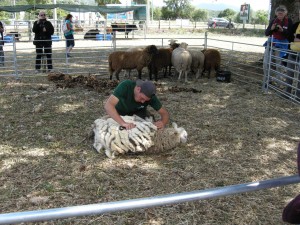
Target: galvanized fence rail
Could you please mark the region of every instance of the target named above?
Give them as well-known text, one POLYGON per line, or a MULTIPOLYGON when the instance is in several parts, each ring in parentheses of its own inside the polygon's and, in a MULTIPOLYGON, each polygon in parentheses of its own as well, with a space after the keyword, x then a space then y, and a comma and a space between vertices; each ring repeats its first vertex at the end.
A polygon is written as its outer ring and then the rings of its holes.
POLYGON ((242 193, 250 192, 293 184, 300 183, 300 178, 298 174, 294 176, 291 176, 242 184, 203 190, 158 196, 120 201, 95 204, 75 206, 73 206, 62 208, 58 208, 30 211, 0 214, 0 224, 13 224, 25 222, 34 222, 68 218, 74 217, 94 215, 139 209, 168 205, 207 199, 210 199, 242 193))

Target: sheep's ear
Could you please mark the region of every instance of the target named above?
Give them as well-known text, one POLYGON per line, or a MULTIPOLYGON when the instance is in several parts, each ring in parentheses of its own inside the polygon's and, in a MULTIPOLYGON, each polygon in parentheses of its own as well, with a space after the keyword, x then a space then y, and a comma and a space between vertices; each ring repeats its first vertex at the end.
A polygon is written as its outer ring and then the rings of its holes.
POLYGON ((172 125, 174 129, 177 129, 178 126, 177 125, 174 121, 172 124, 172 125))

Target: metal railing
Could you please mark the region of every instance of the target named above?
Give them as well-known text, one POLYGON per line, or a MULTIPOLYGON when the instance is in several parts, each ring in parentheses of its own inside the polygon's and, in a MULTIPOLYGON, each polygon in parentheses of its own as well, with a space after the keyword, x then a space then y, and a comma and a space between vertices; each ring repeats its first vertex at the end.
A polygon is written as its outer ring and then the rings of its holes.
POLYGON ((41 210, 21 212, 2 214, 0 214, 0 224, 14 224, 24 222, 31 222, 44 221, 74 217, 94 215, 139 209, 175 204, 200 200, 217 198, 219 197, 237 194, 241 193, 250 192, 293 184, 300 183, 300 178, 298 174, 294 176, 291 176, 267 180, 248 183, 229 186, 218 188, 173 194, 152 197, 127 200, 95 204, 57 208, 41 210))
MULTIPOLYGON (((175 39, 179 42, 187 42, 190 48, 195 49, 214 48, 220 50, 222 61, 222 69, 231 71, 234 79, 261 87, 263 91, 274 91, 281 97, 285 98, 294 102, 299 103, 299 90, 300 86, 299 69, 297 62, 299 62, 299 57, 297 53, 289 53, 291 57, 283 60, 273 53, 281 50, 269 45, 265 48, 262 43, 261 45, 223 40, 215 38, 210 38, 207 33, 195 35, 193 38, 178 37, 158 38, 146 38, 142 35, 131 38, 119 38, 115 33, 108 41, 103 34, 99 39, 96 35, 91 39, 84 39, 76 38, 75 42, 75 46, 72 52, 74 58, 68 58, 66 54, 65 40, 59 37, 53 41, 52 48, 52 56, 54 71, 58 71, 69 74, 79 75, 91 74, 103 76, 108 76, 108 56, 112 51, 121 50, 125 50, 132 47, 143 46, 151 44, 161 47, 167 47, 171 38, 175 39), (289 68, 282 64, 288 64, 289 68)), ((4 45, 5 59, 5 66, 1 68, 0 76, 16 76, 16 78, 23 76, 33 76, 35 68, 35 47, 30 41, 26 42, 17 42, 13 40, 12 43, 8 43, 4 45)))
POLYGON ((274 47, 275 43, 272 37, 270 38, 266 47, 264 55, 264 75, 262 89, 266 92, 270 90, 274 91, 279 96, 297 103, 300 103, 300 78, 299 67, 300 53, 298 53, 280 48, 274 47), (284 52, 287 56, 283 58, 279 55, 284 52))

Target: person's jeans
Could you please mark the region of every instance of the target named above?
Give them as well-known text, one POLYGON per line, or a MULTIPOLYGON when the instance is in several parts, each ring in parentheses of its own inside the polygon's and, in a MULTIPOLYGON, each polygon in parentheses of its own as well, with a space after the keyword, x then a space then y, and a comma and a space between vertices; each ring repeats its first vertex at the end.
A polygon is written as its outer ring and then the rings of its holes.
POLYGON ((290 86, 286 86, 286 92, 290 94, 291 94, 292 90, 292 85, 294 81, 293 77, 297 79, 297 85, 296 85, 298 90, 296 90, 296 95, 299 101, 300 99, 300 69, 299 65, 300 61, 300 53, 296 54, 292 53, 290 53, 288 57, 287 68, 287 74, 286 83, 290 86), (296 72, 294 71, 296 67, 296 63, 297 65, 297 70, 296 72))
POLYGON ((3 67, 4 63, 4 56, 3 45, 0 45, 0 65, 2 65, 3 67))
POLYGON ((48 70, 52 70, 53 66, 52 65, 52 47, 50 46, 44 46, 36 45, 36 60, 35 69, 38 70, 41 68, 41 58, 43 54, 45 54, 47 58, 47 62, 48 70))

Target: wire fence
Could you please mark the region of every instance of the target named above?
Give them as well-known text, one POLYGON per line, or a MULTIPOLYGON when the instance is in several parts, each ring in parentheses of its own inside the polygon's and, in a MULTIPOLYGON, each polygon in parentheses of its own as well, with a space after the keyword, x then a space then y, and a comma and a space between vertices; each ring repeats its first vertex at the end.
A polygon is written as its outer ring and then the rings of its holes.
MULTIPOLYGON (((277 55, 281 50, 273 47, 273 44, 266 46, 239 42, 229 41, 208 37, 207 31, 203 36, 198 35, 192 38, 188 37, 155 37, 151 38, 141 37, 122 38, 115 33, 110 37, 95 35, 95 38, 85 39, 76 38, 75 42, 75 46, 72 52, 72 58, 67 58, 65 40, 61 38, 57 38, 53 39, 52 50, 52 58, 53 70, 55 71, 73 75, 84 75, 93 74, 108 78, 108 55, 112 52, 118 50, 125 50, 129 48, 149 45, 151 44, 160 47, 168 47, 170 38, 175 39, 179 42, 187 42, 189 45, 188 49, 197 49, 200 51, 206 48, 212 48, 220 50, 222 61, 222 69, 231 71, 233 79, 237 80, 261 87, 263 91, 274 91, 281 97, 285 98, 294 102, 299 103, 300 92, 299 69, 298 65, 299 59, 299 54, 295 53, 289 53, 294 57, 282 59, 277 55)), ((17 78, 24 76, 35 76, 35 65, 36 51, 35 47, 31 41, 23 42, 19 42, 12 39, 4 45, 5 59, 5 65, 1 69, 0 76, 14 76, 17 78)), ((43 57, 41 73, 49 71, 45 67, 46 60, 43 57)), ((143 78, 147 78, 147 70, 145 67, 143 73, 143 78)))
MULTIPOLYGON (((190 48, 201 50, 205 48, 214 48, 220 50, 222 57, 222 68, 231 71, 234 79, 243 82, 261 87, 263 91, 272 91, 294 103, 300 104, 299 53, 290 53, 290 57, 286 59, 279 58, 277 53, 282 50, 273 47, 273 41, 266 48, 260 45, 222 40, 208 37, 207 33, 201 37, 188 38, 182 37, 178 38, 172 37, 179 42, 183 41, 188 43, 190 48)), ((299 175, 275 179, 206 190, 183 193, 139 199, 80 206, 23 212, 0 214, 0 224, 53 220, 60 218, 66 218, 78 216, 91 215, 113 212, 152 207, 204 199, 208 199, 246 192, 292 184, 300 183, 299 175)), ((170 37, 166 38, 130 38, 126 39, 113 37, 111 40, 97 39, 76 39, 72 58, 68 58, 66 54, 65 40, 59 39, 53 41, 52 50, 52 55, 54 70, 69 74, 95 74, 103 77, 108 78, 108 64, 107 60, 109 53, 116 50, 125 49, 135 46, 144 46, 152 43, 158 47, 164 47, 168 46, 170 37)), ((16 42, 14 39, 10 42, 6 43, 4 47, 5 57, 5 65, 1 69, 1 76, 13 76, 17 78, 29 76, 35 76, 35 47, 31 41, 25 42, 16 42)))

